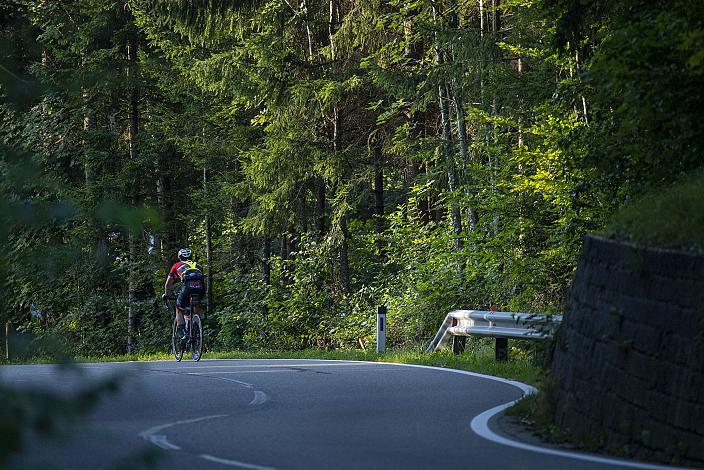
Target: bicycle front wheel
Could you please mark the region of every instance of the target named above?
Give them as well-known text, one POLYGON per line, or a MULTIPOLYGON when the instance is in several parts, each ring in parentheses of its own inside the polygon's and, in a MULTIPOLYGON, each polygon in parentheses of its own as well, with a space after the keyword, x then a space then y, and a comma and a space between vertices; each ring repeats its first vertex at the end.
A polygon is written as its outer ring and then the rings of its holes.
POLYGON ((192 326, 190 334, 191 355, 193 360, 197 362, 201 359, 203 347, 203 334, 202 323, 200 318, 198 314, 192 314, 192 326))
POLYGON ((172 330, 172 351, 176 361, 181 361, 183 356, 183 349, 181 343, 181 339, 177 331, 177 323, 176 318, 174 318, 172 330))

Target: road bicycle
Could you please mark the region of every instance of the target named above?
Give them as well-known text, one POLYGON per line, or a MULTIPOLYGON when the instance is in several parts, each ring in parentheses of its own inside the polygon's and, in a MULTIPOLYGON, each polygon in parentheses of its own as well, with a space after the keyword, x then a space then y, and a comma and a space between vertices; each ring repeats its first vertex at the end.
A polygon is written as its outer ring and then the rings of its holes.
POLYGON ((197 362, 201 359, 203 351, 203 328, 201 319, 199 314, 200 308, 200 300, 198 295, 192 295, 190 299, 190 305, 185 309, 184 313, 186 337, 184 340, 178 335, 177 330, 176 310, 166 301, 167 308, 173 313, 172 340, 172 351, 176 361, 181 361, 183 357, 184 353, 190 352, 192 360, 197 362))

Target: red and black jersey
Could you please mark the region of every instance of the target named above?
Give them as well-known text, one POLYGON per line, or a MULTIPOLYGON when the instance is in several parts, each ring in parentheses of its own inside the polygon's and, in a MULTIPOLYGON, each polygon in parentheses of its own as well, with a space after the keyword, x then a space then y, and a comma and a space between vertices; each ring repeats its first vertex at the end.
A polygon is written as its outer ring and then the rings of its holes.
POLYGON ((174 264, 169 272, 168 276, 169 278, 178 279, 182 281, 185 274, 192 272, 196 272, 202 273, 203 269, 201 265, 195 262, 191 261, 179 261, 174 264))

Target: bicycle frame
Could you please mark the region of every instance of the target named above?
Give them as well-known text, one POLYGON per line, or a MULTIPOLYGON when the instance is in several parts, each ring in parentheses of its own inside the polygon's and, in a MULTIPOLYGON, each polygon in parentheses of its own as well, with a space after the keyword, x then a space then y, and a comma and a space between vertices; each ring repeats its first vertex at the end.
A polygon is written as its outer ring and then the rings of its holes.
MULTIPOLYGON (((197 296, 192 296, 190 300, 190 305, 184 309, 181 309, 184 319, 187 341, 184 346, 178 339, 178 346, 176 341, 178 337, 173 333, 172 341, 172 350, 177 361, 181 361, 182 356, 184 352, 190 350, 193 361, 199 361, 202 356, 203 340, 202 322, 199 313, 200 311, 199 300, 197 296), (197 320, 197 324, 194 324, 194 315, 197 320)), ((177 330, 177 308, 172 308, 168 299, 164 299, 167 308, 173 315, 173 332, 177 330)))
MULTIPOLYGON (((188 321, 192 321, 192 314, 200 315, 200 308, 199 301, 194 301, 193 296, 189 306, 182 310, 184 318, 184 320, 188 321), (188 318, 188 320, 185 319, 188 318)), ((173 309, 170 304, 169 299, 164 299, 167 309, 175 314, 178 309, 174 304, 173 309)))

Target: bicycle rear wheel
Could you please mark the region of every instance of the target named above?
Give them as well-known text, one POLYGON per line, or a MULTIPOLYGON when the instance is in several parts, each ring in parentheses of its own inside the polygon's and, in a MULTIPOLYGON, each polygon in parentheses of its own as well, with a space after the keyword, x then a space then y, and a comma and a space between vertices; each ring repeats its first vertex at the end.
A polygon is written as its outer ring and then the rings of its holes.
POLYGON ((183 356, 183 350, 181 346, 181 339, 177 332, 177 323, 176 318, 174 318, 172 330, 172 351, 176 361, 181 361, 183 356))
POLYGON ((192 359, 197 362, 201 359, 203 347, 203 334, 202 323, 200 318, 198 314, 192 314, 192 325, 190 333, 190 337, 191 353, 192 359))

